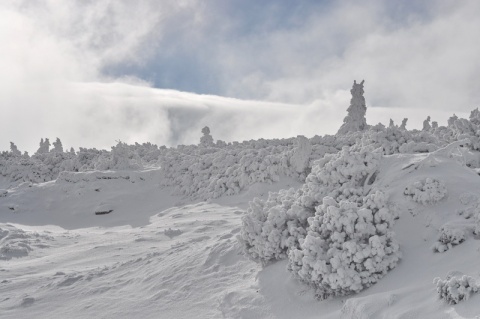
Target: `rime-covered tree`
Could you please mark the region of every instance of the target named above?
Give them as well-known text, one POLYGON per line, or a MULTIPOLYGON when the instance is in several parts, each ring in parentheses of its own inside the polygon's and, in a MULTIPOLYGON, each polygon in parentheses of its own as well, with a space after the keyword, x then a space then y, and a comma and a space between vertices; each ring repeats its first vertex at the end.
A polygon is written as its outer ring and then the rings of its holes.
POLYGON ((449 118, 447 122, 448 122, 448 126, 450 127, 454 127, 453 126, 456 120, 458 120, 458 115, 457 117, 454 113, 453 116, 449 118))
POLYGON ((63 146, 59 138, 56 138, 56 140, 53 144, 54 148, 52 151, 54 152, 63 153, 63 146))
POLYGON ((469 118, 472 123, 476 125, 480 125, 480 112, 478 108, 472 110, 469 118))
POLYGON ((12 142, 10 142, 10 149, 12 154, 16 156, 20 156, 22 155, 20 151, 18 149, 16 145, 12 142))
POLYGON ((50 143, 48 138, 47 137, 44 141, 43 137, 40 142, 39 148, 35 154, 37 155, 40 154, 44 154, 49 152, 50 147, 50 143))
POLYGON ((430 121, 431 119, 429 115, 425 121, 424 119, 423 125, 423 129, 421 130, 425 131, 429 131, 431 128, 430 121))
POLYGON ((400 128, 401 129, 406 130, 406 126, 408 119, 409 118, 404 118, 402 121, 400 128))
POLYGON ((202 130, 203 135, 200 139, 200 146, 209 147, 215 146, 214 145, 213 138, 210 134, 210 130, 208 126, 205 126, 202 130))
POLYGON ((395 126, 394 122, 391 118, 389 124, 389 128, 394 128, 395 126))
POLYGON ((367 129, 368 125, 367 125, 365 116, 366 114, 366 105, 364 95, 363 97, 364 91, 363 86, 364 80, 358 85, 355 80, 351 92, 352 96, 349 108, 347 109, 348 115, 344 119, 344 123, 339 130, 337 134, 345 134, 349 132, 362 131, 367 129))

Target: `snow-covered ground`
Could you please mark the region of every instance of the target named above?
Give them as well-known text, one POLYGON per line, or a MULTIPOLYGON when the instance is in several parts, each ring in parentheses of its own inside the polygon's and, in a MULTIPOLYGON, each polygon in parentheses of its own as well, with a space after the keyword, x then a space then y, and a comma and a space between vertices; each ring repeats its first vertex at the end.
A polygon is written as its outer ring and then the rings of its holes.
POLYGON ((375 285, 355 295, 320 301, 315 298, 312 290, 292 277, 286 268, 286 260, 264 266, 246 257, 237 238, 248 201, 256 197, 267 197, 267 192, 301 185, 294 180, 285 178, 275 185, 256 184, 240 194, 209 201, 194 201, 169 195, 171 189, 159 187, 155 171, 144 172, 144 180, 109 179, 80 183, 52 182, 21 186, 9 190, 7 195, 1 198, 0 251, 0 318, 82 318, 86 317, 111 318, 423 318, 473 318, 480 313, 480 296, 475 295, 457 305, 449 305, 438 298, 433 280, 436 276, 444 278, 452 271, 479 277, 480 243, 473 234, 473 224, 456 211, 469 206, 480 193, 478 189, 480 177, 470 169, 447 157, 420 155, 394 155, 386 158, 377 178, 378 186, 386 189, 401 216, 394 227, 403 255, 400 264, 375 285), (427 177, 445 181, 448 194, 434 204, 417 203, 403 193, 406 187, 427 177), (438 238, 438 229, 448 223, 465 230, 467 240, 443 253, 434 252, 433 247, 438 238), (114 211, 107 214, 94 214, 105 209, 114 211))
POLYGON ((199 145, 169 148, 148 144, 127 145, 120 142, 110 152, 91 149, 64 152, 58 138, 52 151, 47 138, 35 155, 22 154, 12 142, 10 152, 0 152, 0 271, 0 318, 369 318, 398 318, 445 319, 480 318, 480 112, 474 109, 469 120, 452 116, 445 127, 425 119, 423 131, 406 131, 406 119, 401 126, 366 126, 363 83, 353 85, 351 107, 339 134, 332 136, 227 143, 213 140, 207 127, 199 145))

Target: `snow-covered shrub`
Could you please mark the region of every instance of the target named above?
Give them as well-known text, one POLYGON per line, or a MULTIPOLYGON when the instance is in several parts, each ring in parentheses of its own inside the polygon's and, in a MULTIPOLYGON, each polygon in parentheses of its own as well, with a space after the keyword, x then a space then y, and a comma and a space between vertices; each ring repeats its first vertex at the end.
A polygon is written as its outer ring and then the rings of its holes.
POLYGON ((289 250, 298 246, 305 236, 308 226, 308 218, 314 216, 316 207, 320 204, 325 196, 329 196, 339 201, 347 199, 353 202, 362 202, 363 198, 375 180, 378 167, 382 155, 380 150, 375 151, 370 147, 359 149, 345 147, 341 152, 334 154, 328 154, 322 159, 315 161, 311 173, 307 176, 305 185, 297 191, 290 190, 271 193, 266 201, 256 198, 251 203, 246 215, 243 219, 242 236, 246 250, 252 257, 266 261, 285 258, 289 250))
POLYGON ((461 276, 456 276, 448 277, 444 280, 438 277, 434 278, 433 282, 436 286, 439 297, 445 301, 450 304, 456 304, 463 300, 467 300, 473 293, 477 293, 479 290, 479 286, 474 278, 470 276, 465 275, 461 276))
POLYGON ((330 196, 339 201, 346 199, 353 201, 361 201, 367 190, 374 182, 378 173, 379 165, 382 155, 382 151, 371 146, 359 148, 356 146, 351 147, 345 147, 339 152, 335 154, 327 154, 322 158, 314 162, 311 173, 307 177, 303 188, 303 192, 299 199, 303 206, 313 206, 309 203, 321 204, 323 197, 330 196))
POLYGON ((435 203, 439 201, 444 198, 447 194, 447 190, 444 182, 436 179, 430 178, 426 178, 425 180, 417 181, 412 184, 407 186, 404 191, 404 194, 411 197, 414 202, 420 203, 425 205, 435 203))
POLYGON ((337 148, 328 146, 313 144, 303 137, 281 140, 270 140, 246 141, 241 143, 235 142, 219 148, 214 145, 209 147, 201 146, 182 146, 166 150, 160 155, 159 163, 165 176, 162 181, 162 186, 173 186, 176 194, 205 199, 237 194, 247 187, 255 183, 271 183, 279 181, 281 176, 289 176, 302 181, 310 170, 311 160, 321 158, 327 152, 338 152, 337 148))
POLYGON ((112 152, 105 152, 100 156, 96 159, 95 169, 100 170, 132 170, 144 168, 143 167, 141 159, 135 151, 134 148, 118 140, 117 146, 112 146, 112 152))
POLYGON ((450 225, 445 225, 440 228, 439 233, 438 241, 434 244, 433 249, 436 252, 444 252, 448 250, 454 246, 460 244, 466 240, 466 234, 464 229, 458 227, 454 227, 450 225))
POLYGON ((271 193, 266 201, 256 198, 249 203, 249 207, 246 214, 242 220, 241 238, 242 238, 245 250, 250 256, 263 262, 267 262, 276 259, 282 259, 286 258, 288 250, 298 246, 299 242, 305 237, 308 225, 307 219, 312 216, 311 212, 295 204, 295 198, 296 192, 292 189, 271 193))
POLYGON ((298 136, 296 142, 296 143, 289 161, 294 170, 299 173, 304 173, 309 168, 309 164, 310 156, 312 152, 312 148, 311 144, 309 140, 303 136, 298 136))
POLYGON ((356 202, 346 201, 338 202, 331 197, 324 197, 322 205, 318 206, 315 216, 309 219, 309 226, 307 235, 298 249, 292 249, 289 253, 289 268, 296 277, 314 287, 319 298, 323 299, 331 296, 344 295, 357 292, 374 284, 390 270, 395 267, 400 258, 399 246, 395 240, 392 228, 394 221, 394 216, 387 207, 387 199, 384 193, 378 191, 364 198, 363 203, 360 208, 356 202))

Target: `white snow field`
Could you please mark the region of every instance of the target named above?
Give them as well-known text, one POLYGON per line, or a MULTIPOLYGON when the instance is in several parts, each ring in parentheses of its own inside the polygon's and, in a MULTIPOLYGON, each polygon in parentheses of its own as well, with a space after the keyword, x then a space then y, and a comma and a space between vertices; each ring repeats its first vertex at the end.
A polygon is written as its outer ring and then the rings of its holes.
POLYGON ((52 151, 48 140, 43 140, 36 155, 21 154, 13 143, 10 151, 1 153, 0 228, 0 318, 369 318, 432 318, 439 319, 480 318, 480 152, 480 114, 475 109, 469 119, 451 118, 447 127, 426 120, 423 131, 408 131, 404 126, 366 126, 362 83, 354 85, 352 102, 340 132, 335 136, 250 141, 239 143, 214 142, 209 129, 204 129, 200 145, 166 148, 148 144, 127 145, 120 142, 108 152, 91 149, 64 152, 58 139, 52 151))

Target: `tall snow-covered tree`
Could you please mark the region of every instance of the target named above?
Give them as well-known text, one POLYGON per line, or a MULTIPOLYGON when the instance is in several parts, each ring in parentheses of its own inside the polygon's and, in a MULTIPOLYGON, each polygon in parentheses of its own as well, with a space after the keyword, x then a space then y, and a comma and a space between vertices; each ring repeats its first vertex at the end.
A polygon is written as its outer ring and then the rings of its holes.
POLYGON ((59 138, 57 137, 55 142, 53 143, 54 149, 52 151, 54 152, 63 153, 63 146, 59 138))
POLYGON ((344 119, 344 124, 339 128, 338 134, 345 134, 349 132, 362 131, 368 128, 365 117, 366 113, 366 105, 364 95, 363 97, 364 91, 363 87, 364 81, 363 79, 358 85, 355 80, 353 86, 350 91, 352 96, 349 108, 347 109, 348 115, 344 119))
POLYGON ((39 148, 35 154, 41 154, 48 153, 50 148, 50 143, 48 138, 47 137, 44 141, 43 137, 40 142, 39 148))
POLYGON ((16 156, 21 156, 22 154, 18 149, 16 145, 12 142, 10 142, 10 149, 12 154, 16 156))
POLYGON ((409 118, 404 118, 402 121, 400 128, 401 129, 406 130, 406 126, 408 119, 409 118))

